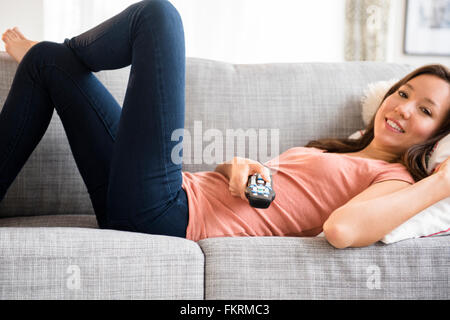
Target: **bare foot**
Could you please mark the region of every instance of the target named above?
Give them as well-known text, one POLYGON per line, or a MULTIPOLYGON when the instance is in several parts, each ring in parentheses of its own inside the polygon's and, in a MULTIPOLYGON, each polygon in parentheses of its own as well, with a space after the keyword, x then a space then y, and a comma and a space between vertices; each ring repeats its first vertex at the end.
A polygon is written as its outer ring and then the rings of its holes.
POLYGON ((9 29, 5 31, 2 35, 2 39, 5 43, 5 48, 8 54, 13 58, 19 63, 31 47, 39 42, 28 40, 20 31, 17 27, 12 28, 14 29, 9 29))

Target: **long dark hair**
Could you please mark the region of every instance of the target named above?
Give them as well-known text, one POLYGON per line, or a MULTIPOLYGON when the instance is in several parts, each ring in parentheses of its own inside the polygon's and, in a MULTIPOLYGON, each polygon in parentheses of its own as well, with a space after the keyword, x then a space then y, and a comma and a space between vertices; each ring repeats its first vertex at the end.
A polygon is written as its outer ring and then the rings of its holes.
MULTIPOLYGON (((404 165, 412 176, 416 182, 429 176, 426 164, 431 151, 436 143, 450 132, 450 109, 443 123, 440 128, 436 131, 435 135, 423 142, 412 146, 400 157, 395 161, 404 165)), ((337 138, 313 140, 309 142, 304 147, 313 147, 326 150, 335 153, 348 153, 360 151, 370 144, 374 137, 374 126, 376 111, 362 136, 358 139, 337 138)), ((445 66, 437 64, 423 66, 411 72, 392 86, 383 98, 382 102, 389 96, 397 91, 399 88, 410 80, 422 74, 429 74, 434 75, 444 80, 450 85, 450 70, 445 66)))

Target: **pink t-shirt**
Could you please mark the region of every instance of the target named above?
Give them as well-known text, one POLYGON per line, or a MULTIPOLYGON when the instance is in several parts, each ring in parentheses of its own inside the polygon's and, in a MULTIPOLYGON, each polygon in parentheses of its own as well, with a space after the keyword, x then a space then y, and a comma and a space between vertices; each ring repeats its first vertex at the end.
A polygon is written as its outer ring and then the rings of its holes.
POLYGON ((402 164, 326 152, 322 149, 301 147, 293 147, 277 157, 263 164, 272 169, 273 186, 277 196, 268 209, 259 209, 251 207, 248 202, 238 197, 232 196, 228 188, 228 181, 222 174, 212 171, 206 171, 193 173, 183 172, 183 189, 187 192, 189 212, 189 220, 186 238, 196 241, 205 238, 239 236, 315 236, 322 232, 322 226, 332 212, 375 183, 387 180, 402 180, 414 184, 414 179, 402 164))

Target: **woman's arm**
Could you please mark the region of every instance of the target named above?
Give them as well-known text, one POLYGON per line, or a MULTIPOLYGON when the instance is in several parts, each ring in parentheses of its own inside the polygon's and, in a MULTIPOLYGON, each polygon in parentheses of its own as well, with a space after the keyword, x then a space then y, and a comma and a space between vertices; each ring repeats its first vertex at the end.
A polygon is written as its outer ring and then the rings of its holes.
POLYGON ((394 229, 421 211, 437 202, 450 196, 450 189, 448 178, 439 172, 421 180, 413 185, 400 181, 391 180, 375 184, 347 203, 333 212, 323 226, 325 236, 330 243, 337 248, 368 246, 378 241, 394 229))

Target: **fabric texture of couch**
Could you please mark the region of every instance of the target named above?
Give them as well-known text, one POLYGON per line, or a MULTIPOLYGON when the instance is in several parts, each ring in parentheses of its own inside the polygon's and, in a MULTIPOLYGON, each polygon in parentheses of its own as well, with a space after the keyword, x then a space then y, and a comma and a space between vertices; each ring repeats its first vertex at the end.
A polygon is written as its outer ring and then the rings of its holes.
MULTIPOLYGON (((363 248, 334 249, 324 238, 260 237, 212 238, 195 242, 180 238, 98 229, 89 196, 74 161, 60 119, 55 111, 47 132, 0 204, 0 299, 394 299, 449 299, 449 236, 413 239, 387 245, 379 243, 363 248)), ((411 66, 378 62, 310 63, 280 63, 240 65, 187 57, 186 76, 186 113, 185 130, 191 134, 190 143, 205 147, 211 143, 203 134, 209 129, 217 129, 225 135, 227 129, 267 131, 267 156, 272 151, 271 134, 277 131, 275 156, 291 147, 303 146, 310 140, 326 137, 346 137, 362 127, 360 100, 368 83, 401 77, 411 70, 411 66)), ((125 94, 129 68, 100 72, 96 74, 121 104, 125 94)), ((0 106, 4 104, 17 64, 4 53, 0 53, 0 106)), ((194 160, 194 151, 191 147, 191 154, 184 154, 183 169, 190 172, 213 170, 217 164, 194 160)), ((249 146, 247 142, 245 154, 234 155, 248 157, 249 146)))

